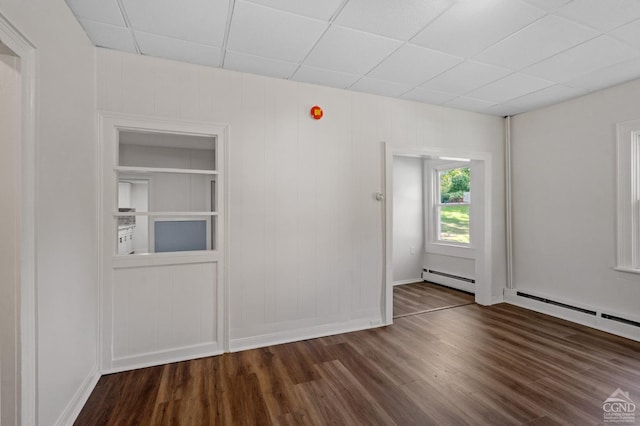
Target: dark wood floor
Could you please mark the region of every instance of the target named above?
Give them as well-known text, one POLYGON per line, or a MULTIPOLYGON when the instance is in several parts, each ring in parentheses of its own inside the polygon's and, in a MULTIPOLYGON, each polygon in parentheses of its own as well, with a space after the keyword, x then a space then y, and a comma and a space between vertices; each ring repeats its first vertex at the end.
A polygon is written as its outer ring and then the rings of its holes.
POLYGON ((418 283, 400 285, 393 287, 393 316, 396 318, 434 310, 474 303, 474 296, 464 292, 427 282, 416 282, 418 283))
POLYGON ((556 425, 590 425, 603 423, 602 403, 617 387, 627 392, 637 404, 640 400, 640 343, 628 340, 506 304, 487 307, 472 304, 399 318, 392 326, 149 368, 102 377, 77 421, 77 425, 258 425, 278 424, 321 425, 328 424, 351 425, 556 425))

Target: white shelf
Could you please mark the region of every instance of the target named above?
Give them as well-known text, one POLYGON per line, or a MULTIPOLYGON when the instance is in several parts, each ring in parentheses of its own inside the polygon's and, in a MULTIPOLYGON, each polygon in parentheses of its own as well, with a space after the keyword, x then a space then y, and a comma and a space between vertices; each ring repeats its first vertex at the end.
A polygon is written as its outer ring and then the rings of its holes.
POLYGON ((216 216, 220 213, 216 212, 114 212, 112 217, 118 217, 141 216, 166 216, 170 217, 177 216, 216 216))
POLYGON ((118 172, 137 173, 143 174, 154 173, 165 173, 188 174, 213 175, 218 175, 218 171, 210 170, 191 169, 169 168, 141 167, 119 166, 115 166, 114 170, 118 172))

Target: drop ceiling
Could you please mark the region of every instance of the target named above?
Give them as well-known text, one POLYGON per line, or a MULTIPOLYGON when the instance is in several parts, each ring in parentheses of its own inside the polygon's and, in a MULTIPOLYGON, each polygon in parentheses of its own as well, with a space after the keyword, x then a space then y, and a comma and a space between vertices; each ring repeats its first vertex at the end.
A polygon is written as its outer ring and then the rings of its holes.
POLYGON ((181 0, 66 0, 95 46, 215 67, 441 105, 500 116, 517 114, 576 97, 640 77, 640 1, 635 0, 181 0))

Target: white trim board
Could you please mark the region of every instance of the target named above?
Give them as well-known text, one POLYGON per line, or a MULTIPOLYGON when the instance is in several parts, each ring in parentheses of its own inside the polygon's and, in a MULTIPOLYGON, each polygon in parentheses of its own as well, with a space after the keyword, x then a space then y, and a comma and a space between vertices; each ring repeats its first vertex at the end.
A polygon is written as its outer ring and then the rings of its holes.
MULTIPOLYGON (((616 312, 605 312, 600 308, 577 304, 574 302, 564 301, 555 297, 551 297, 538 294, 526 290, 508 289, 504 289, 504 301, 510 304, 569 321, 636 341, 640 341, 640 327, 636 327, 601 317, 603 313, 614 315, 616 312), (572 310, 564 307, 546 303, 517 295, 518 291, 573 306, 583 309, 595 312, 594 315, 572 310)), ((629 314, 620 314, 616 316, 640 322, 640 318, 629 318, 629 314)))
POLYGON ((396 286, 410 284, 419 283, 424 281, 422 277, 417 277, 417 278, 394 281, 392 286, 396 286))
POLYGON ((37 82, 37 52, 34 44, 30 41, 0 13, 0 40, 14 52, 21 60, 21 142, 22 146, 21 175, 21 216, 20 259, 21 263, 20 274, 20 367, 19 379, 21 391, 19 413, 21 425, 29 426, 37 424, 37 338, 36 305, 37 298, 36 287, 37 278, 36 269, 36 188, 37 176, 35 148, 36 144, 37 100, 36 92, 37 82))
POLYGON ((279 332, 244 338, 231 339, 229 343, 229 351, 234 352, 270 346, 295 342, 311 339, 358 331, 379 327, 382 324, 380 320, 371 321, 373 320, 367 318, 348 321, 344 323, 338 324, 333 323, 324 325, 313 326, 305 328, 279 332))
POLYGON ((70 425, 74 423, 98 382, 101 376, 97 369, 97 364, 96 366, 78 389, 71 400, 55 423, 55 425, 63 426, 70 425))

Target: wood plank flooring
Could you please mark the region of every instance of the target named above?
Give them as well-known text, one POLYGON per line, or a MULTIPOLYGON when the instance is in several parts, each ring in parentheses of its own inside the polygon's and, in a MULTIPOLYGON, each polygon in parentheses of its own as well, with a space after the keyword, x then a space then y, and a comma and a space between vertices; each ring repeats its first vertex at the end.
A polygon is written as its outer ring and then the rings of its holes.
POLYGON ((409 315, 440 309, 474 303, 474 295, 443 286, 427 282, 417 282, 417 283, 398 285, 393 288, 393 314, 394 318, 398 318, 409 315))
POLYGON ((640 402, 640 343, 632 341, 506 304, 484 307, 473 304, 398 318, 392 326, 131 371, 102 377, 77 420, 76 425, 463 425, 603 425, 602 403, 617 387, 627 392, 636 403, 640 402))

